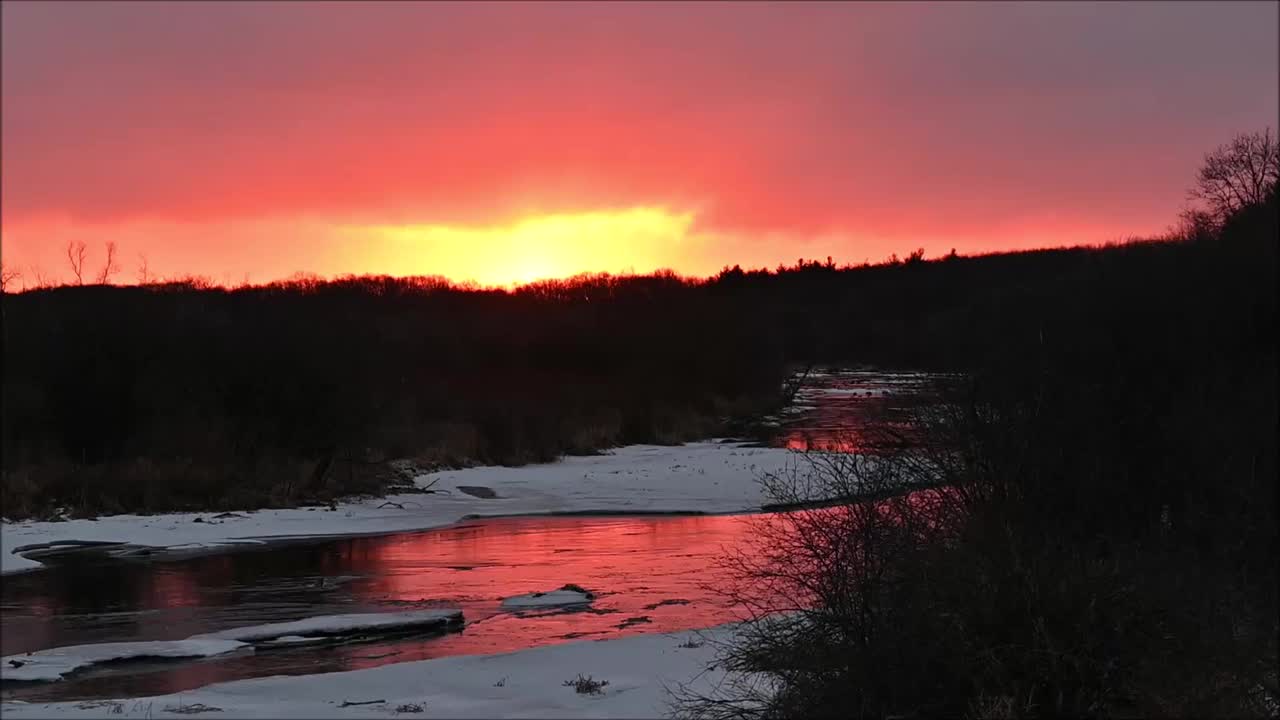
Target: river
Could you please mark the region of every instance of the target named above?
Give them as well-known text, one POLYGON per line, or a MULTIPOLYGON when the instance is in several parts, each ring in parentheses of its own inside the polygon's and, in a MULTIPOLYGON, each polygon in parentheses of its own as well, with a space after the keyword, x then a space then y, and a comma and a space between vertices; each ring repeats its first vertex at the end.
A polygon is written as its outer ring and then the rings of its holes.
MULTIPOLYGON (((85 643, 178 639, 205 632, 320 615, 443 607, 462 609, 467 622, 461 632, 330 647, 279 649, 185 662, 135 662, 99 666, 55 683, 4 683, 4 698, 35 701, 148 695, 177 692, 221 681, 270 675, 329 672, 452 655, 502 652, 577 639, 604 639, 645 632, 668 632, 708 627, 735 619, 738 611, 719 591, 726 578, 717 561, 749 539, 751 524, 767 515, 557 516, 482 519, 424 532, 328 540, 162 562, 87 562, 5 577, 0 618, 0 655, 85 643), (560 587, 570 582, 595 591, 597 598, 587 609, 510 612, 499 606, 503 597, 560 587)), ((795 449, 854 449, 859 429, 873 416, 882 418, 917 394, 921 377, 863 373, 836 373, 811 376, 797 396, 795 409, 780 418, 772 443, 795 449)))

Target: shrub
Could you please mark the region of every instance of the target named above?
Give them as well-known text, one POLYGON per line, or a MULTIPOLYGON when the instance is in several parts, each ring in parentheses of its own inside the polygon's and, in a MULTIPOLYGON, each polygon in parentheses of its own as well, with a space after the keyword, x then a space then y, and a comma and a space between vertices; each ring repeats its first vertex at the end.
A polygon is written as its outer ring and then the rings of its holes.
POLYGON ((573 687, 576 693, 581 694, 603 694, 603 688, 609 685, 608 680, 601 681, 595 681, 591 675, 585 676, 579 674, 575 679, 567 680, 561 685, 568 687, 573 687))
POLYGON ((725 591, 750 612, 737 637, 720 648, 716 663, 732 672, 731 680, 709 695, 685 688, 676 695, 678 711, 693 718, 948 716, 1273 716, 1280 699, 1275 677, 1280 610, 1277 593, 1276 205, 1233 217, 1214 239, 1110 249, 1051 284, 1017 290, 994 302, 1009 324, 937 405, 916 411, 909 444, 887 435, 873 457, 806 455, 791 470, 761 479, 776 505, 803 509, 758 519, 755 545, 726 559, 738 580, 725 591))

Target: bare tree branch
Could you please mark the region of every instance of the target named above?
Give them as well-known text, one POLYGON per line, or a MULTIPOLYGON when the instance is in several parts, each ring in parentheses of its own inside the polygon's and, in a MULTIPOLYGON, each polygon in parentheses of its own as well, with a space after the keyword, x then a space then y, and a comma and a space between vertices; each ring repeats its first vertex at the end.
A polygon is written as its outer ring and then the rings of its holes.
POLYGON ((41 267, 37 265, 31 265, 29 268, 32 281, 32 289, 40 289, 49 287, 52 283, 41 267))
POLYGON ((110 241, 105 244, 106 252, 106 260, 98 276, 98 284, 109 284, 111 276, 120 272, 121 268, 116 258, 117 246, 115 242, 110 241))
POLYGON ((1206 204, 1209 218, 1219 225, 1241 209, 1264 202, 1269 192, 1273 192, 1280 175, 1280 146, 1269 127, 1262 132, 1242 134, 1205 156, 1204 164, 1198 172, 1196 183, 1189 193, 1190 197, 1206 204))
POLYGON ((150 283, 152 278, 149 268, 149 262, 147 256, 143 253, 139 252, 138 284, 141 285, 146 285, 150 283))
POLYGON ((22 275, 20 270, 11 266, 5 266, 0 260, 0 292, 9 292, 13 283, 21 279, 22 275))
POLYGON ((68 241, 66 248, 66 255, 77 285, 83 285, 83 274, 85 262, 87 254, 87 247, 86 243, 82 241, 78 242, 68 241))

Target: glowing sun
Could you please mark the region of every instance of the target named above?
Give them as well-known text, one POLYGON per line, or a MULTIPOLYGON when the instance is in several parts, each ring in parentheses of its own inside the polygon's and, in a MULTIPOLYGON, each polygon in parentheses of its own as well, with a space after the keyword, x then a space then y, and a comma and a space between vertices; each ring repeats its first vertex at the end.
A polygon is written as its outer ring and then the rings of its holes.
POLYGON ((347 229, 365 241, 367 263, 377 271, 397 275, 440 275, 456 280, 473 280, 483 285, 508 286, 541 279, 566 277, 585 272, 648 272, 678 264, 689 248, 694 213, 673 213, 661 208, 641 207, 620 210, 551 214, 528 217, 507 225, 477 226, 434 225, 364 226, 347 229))

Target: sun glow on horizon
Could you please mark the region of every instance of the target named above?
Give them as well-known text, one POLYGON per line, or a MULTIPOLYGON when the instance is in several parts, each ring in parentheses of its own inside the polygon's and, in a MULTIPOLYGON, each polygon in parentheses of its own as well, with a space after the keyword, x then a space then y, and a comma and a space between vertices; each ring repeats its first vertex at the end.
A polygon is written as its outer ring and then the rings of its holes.
POLYGON ((433 224, 347 226, 342 234, 360 240, 361 263, 373 271, 396 275, 438 275, 461 281, 474 281, 482 285, 508 287, 545 279, 568 277, 586 272, 641 273, 680 266, 699 239, 693 230, 694 212, 672 212, 660 207, 635 207, 626 209, 535 215, 504 225, 464 226, 433 224))

